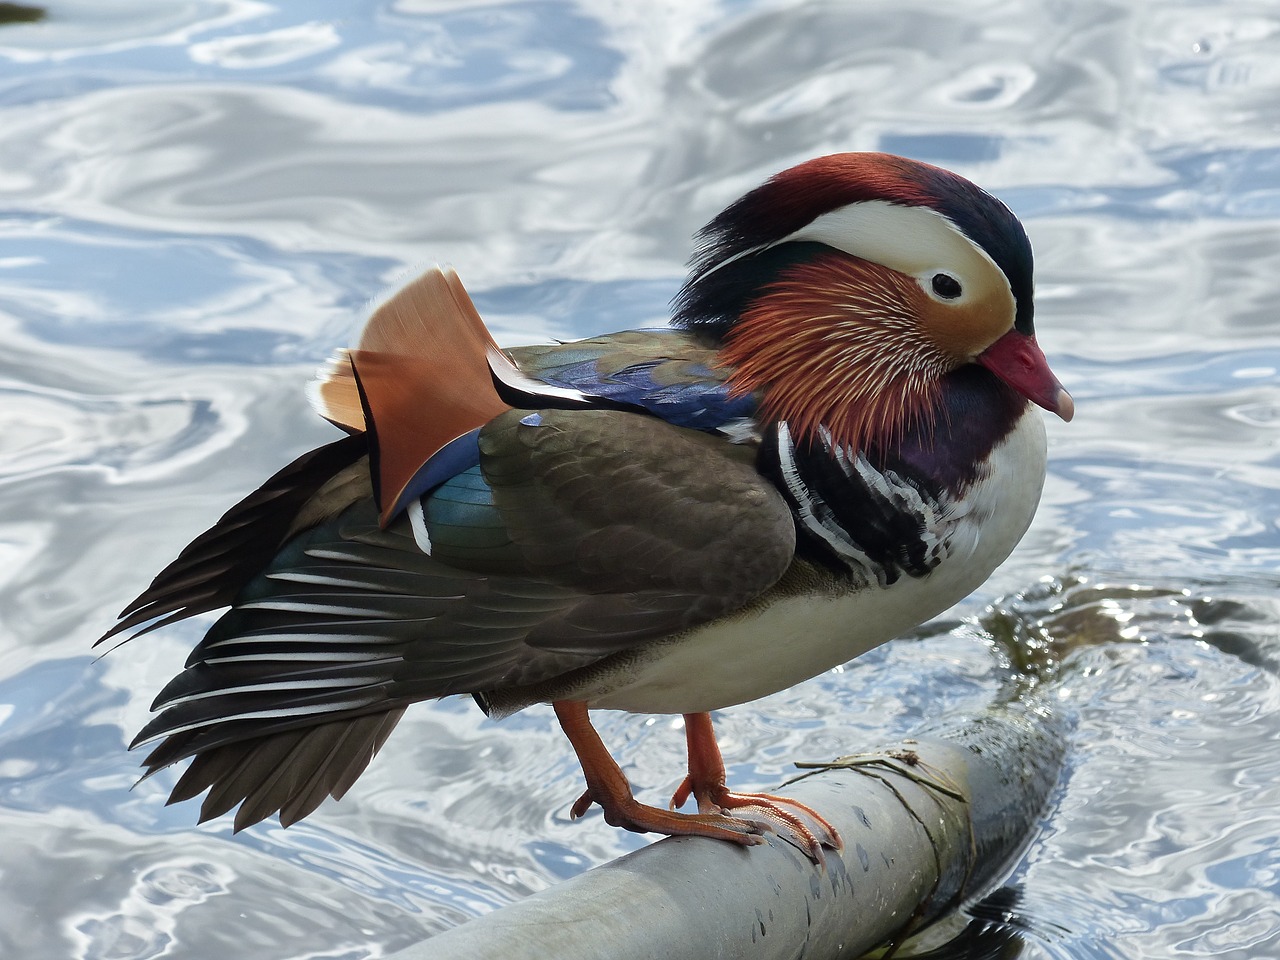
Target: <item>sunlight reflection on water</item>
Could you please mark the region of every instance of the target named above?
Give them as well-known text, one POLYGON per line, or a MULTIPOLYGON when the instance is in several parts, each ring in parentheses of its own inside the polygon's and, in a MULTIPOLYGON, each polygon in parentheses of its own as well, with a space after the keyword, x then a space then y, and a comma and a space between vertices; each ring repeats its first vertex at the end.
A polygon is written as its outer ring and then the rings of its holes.
MULTIPOLYGON (((194 805, 162 806, 173 771, 139 786, 125 744, 209 620, 174 626, 95 662, 87 645, 184 543, 286 460, 334 436, 306 407, 301 388, 328 350, 345 343, 372 300, 434 260, 455 264, 503 344, 660 323, 698 226, 738 194, 789 163, 835 149, 889 149, 953 167, 993 189, 1025 219, 1037 249, 1040 339, 1080 408, 1074 424, 1050 423, 1052 469, 1040 517, 1015 555, 970 602, 905 642, 717 720, 735 784, 771 787, 796 759, 822 758, 911 731, 925 719, 985 704, 1026 655, 1078 716, 1068 780, 1013 883, 1026 957, 1273 956, 1280 947, 1276 909, 1277 566, 1280 562, 1280 342, 1274 308, 1280 271, 1280 27, 1265 3, 1116 4, 701 2, 651 9, 610 3, 320 2, 67 0, 43 23, 0 27, 0 614, 0 956, 34 957, 365 957, 388 951, 646 843, 591 818, 567 821, 580 774, 548 711, 536 708, 496 725, 460 700, 414 710, 351 795, 287 831, 265 824, 233 837, 225 822, 196 827, 194 805), (1023 655, 993 640, 1007 632, 1022 639, 1023 655)), ((666 797, 679 779, 684 739, 669 719, 603 715, 599 727, 645 798, 666 797)))

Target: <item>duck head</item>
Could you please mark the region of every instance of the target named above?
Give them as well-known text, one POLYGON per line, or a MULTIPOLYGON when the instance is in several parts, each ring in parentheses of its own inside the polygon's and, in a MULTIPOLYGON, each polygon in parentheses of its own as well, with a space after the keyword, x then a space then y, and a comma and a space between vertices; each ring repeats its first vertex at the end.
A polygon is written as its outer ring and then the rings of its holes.
POLYGON ((912 428, 929 429, 948 374, 970 363, 983 366, 1018 394, 1070 421, 1074 402, 1050 370, 1033 332, 1032 248, 1018 219, 1003 203, 960 176, 928 164, 882 153, 844 153, 818 158, 786 170, 732 204, 701 232, 690 278, 675 301, 675 325, 717 337, 733 390, 758 393, 766 421, 786 421, 795 435, 810 437, 823 426, 842 447, 890 446, 912 428))

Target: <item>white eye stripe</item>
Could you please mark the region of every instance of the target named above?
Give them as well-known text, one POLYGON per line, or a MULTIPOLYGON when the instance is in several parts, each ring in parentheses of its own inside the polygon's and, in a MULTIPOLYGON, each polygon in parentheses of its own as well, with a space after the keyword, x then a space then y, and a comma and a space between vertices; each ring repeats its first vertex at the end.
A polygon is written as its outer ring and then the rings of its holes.
POLYGON ((718 263, 704 274, 704 278, 737 261, 789 242, 811 241, 820 242, 858 258, 881 264, 913 277, 931 299, 956 305, 965 301, 980 287, 987 287, 994 280, 1014 299, 1012 289, 1003 271, 983 248, 964 234, 954 222, 932 208, 899 204, 881 200, 870 200, 850 204, 824 214, 792 233, 777 240, 741 251, 718 263), (946 301, 934 293, 931 285, 933 275, 942 272, 954 276, 961 284, 963 296, 946 301), (959 264, 966 264, 968 269, 960 270, 959 264))
POLYGON ((931 296, 933 275, 944 272, 958 280, 964 293, 980 282, 981 276, 989 271, 1008 288, 1008 280, 989 254, 967 236, 947 217, 928 207, 906 206, 877 199, 848 205, 823 215, 778 242, 817 241, 857 257, 884 265, 915 278, 931 296))

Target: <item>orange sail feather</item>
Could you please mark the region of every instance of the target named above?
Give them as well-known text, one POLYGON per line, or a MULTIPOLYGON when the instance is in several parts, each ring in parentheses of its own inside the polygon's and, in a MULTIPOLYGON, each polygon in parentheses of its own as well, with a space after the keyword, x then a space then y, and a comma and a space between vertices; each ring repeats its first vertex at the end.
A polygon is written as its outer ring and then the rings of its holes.
POLYGON ((321 415, 350 432, 369 432, 374 486, 384 528, 394 516, 400 496, 422 465, 445 445, 511 408, 499 398, 493 384, 487 353, 499 349, 453 269, 436 267, 421 275, 375 311, 367 322, 356 349, 340 352, 321 373, 311 392, 312 403, 321 415))

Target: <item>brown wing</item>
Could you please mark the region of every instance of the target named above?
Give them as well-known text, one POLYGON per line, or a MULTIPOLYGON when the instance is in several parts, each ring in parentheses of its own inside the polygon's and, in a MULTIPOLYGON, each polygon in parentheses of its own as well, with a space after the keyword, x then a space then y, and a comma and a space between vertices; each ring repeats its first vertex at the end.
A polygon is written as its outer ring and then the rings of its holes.
POLYGON ((654 418, 610 411, 510 411, 481 432, 482 468, 452 480, 383 531, 368 499, 291 541, 192 654, 188 667, 156 700, 160 713, 137 742, 165 738, 146 761, 152 771, 186 756, 202 755, 179 787, 181 797, 214 787, 201 813, 212 817, 243 801, 237 828, 279 810, 297 818, 353 780, 408 702, 455 693, 491 691, 542 683, 617 652, 722 615, 748 602, 780 578, 794 554, 794 527, 785 503, 755 472, 747 453, 709 435, 674 427, 654 418))

